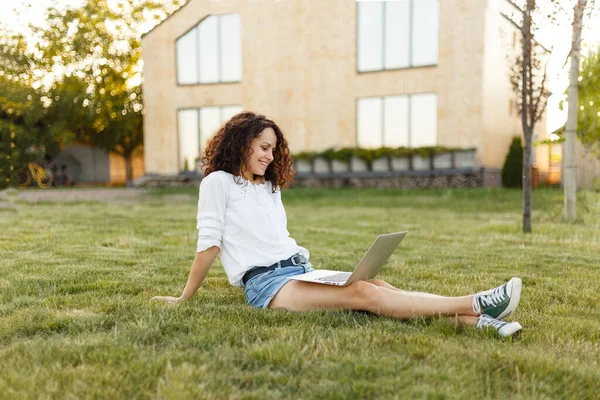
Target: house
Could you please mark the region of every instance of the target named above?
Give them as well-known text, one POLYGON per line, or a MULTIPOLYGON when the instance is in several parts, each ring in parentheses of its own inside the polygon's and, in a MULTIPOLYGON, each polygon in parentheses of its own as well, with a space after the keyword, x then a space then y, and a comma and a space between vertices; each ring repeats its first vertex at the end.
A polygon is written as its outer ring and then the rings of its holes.
MULTIPOLYGON (((81 142, 76 142, 68 146, 63 147, 54 159, 57 167, 66 166, 69 179, 79 186, 96 185, 120 186, 126 184, 126 173, 125 160, 120 156, 114 153, 109 153, 103 150, 81 142)), ((134 179, 144 175, 144 162, 142 154, 135 154, 132 160, 132 173, 134 179)))
MULTIPOLYGON (((219 1, 192 0, 143 37, 145 117, 145 167, 148 174, 171 175, 197 168, 197 157, 219 126, 231 116, 243 109, 259 112, 275 120, 285 133, 293 152, 323 150, 331 147, 434 146, 477 148, 477 163, 491 171, 491 186, 499 183, 498 176, 513 136, 522 136, 521 123, 508 77, 507 51, 518 51, 519 39, 516 27, 502 15, 514 12, 513 5, 505 0, 413 0, 356 2, 348 0, 219 1)), ((542 176, 548 168, 548 155, 538 154, 535 162, 542 176)), ((546 138, 546 125, 545 118, 537 124, 537 139, 546 138)))

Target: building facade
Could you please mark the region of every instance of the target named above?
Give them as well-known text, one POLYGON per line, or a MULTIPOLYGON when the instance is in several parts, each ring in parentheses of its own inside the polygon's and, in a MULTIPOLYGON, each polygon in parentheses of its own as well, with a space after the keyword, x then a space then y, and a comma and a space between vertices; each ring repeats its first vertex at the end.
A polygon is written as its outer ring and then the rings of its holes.
MULTIPOLYGON (((145 117, 145 169, 148 174, 171 175, 196 168, 197 158, 209 139, 224 121, 241 110, 251 110, 271 117, 286 134, 292 152, 324 150, 333 147, 415 147, 435 145, 477 149, 477 162, 484 167, 497 168, 502 166, 512 137, 522 135, 515 99, 510 87, 506 54, 519 46, 516 28, 501 14, 515 12, 506 0, 412 0, 356 2, 349 0, 214 1, 210 0, 190 0, 187 4, 143 37, 145 117)), ((545 119, 538 124, 539 139, 546 136, 545 119)), ((538 168, 543 171, 548 157, 538 154, 538 168)))
MULTIPOLYGON (((77 142, 61 149, 54 159, 55 164, 58 168, 65 166, 67 170, 67 174, 70 180, 79 186, 93 185, 122 186, 126 184, 126 171, 125 160, 120 156, 114 153, 109 153, 101 149, 93 147, 85 143, 77 142)), ((135 153, 132 159, 132 174, 134 179, 144 175, 144 159, 141 151, 135 153)))

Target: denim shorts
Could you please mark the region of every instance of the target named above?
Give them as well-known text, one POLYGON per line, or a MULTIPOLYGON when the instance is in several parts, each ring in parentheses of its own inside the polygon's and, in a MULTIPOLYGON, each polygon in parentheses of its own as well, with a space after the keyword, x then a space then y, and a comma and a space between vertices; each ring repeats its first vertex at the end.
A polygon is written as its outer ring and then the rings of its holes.
POLYGON ((268 308, 271 301, 282 287, 290 280, 289 277, 310 272, 314 270, 309 262, 295 266, 276 268, 273 270, 255 276, 246 282, 245 288, 246 302, 254 307, 261 308, 268 308))

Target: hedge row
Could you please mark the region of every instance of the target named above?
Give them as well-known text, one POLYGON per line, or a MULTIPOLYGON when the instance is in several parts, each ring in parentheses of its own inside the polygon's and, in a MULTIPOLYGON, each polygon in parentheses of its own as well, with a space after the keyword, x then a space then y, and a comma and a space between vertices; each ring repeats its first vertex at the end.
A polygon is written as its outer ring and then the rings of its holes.
POLYGON ((426 158, 435 155, 452 152, 465 151, 472 151, 476 148, 470 148, 466 149, 437 146, 413 148, 400 147, 396 148, 384 147, 374 149, 354 148, 349 147, 336 149, 331 148, 321 152, 300 152, 292 155, 292 159, 299 160, 311 161, 320 156, 326 160, 337 160, 347 162, 354 157, 370 162, 379 158, 398 158, 407 157, 415 155, 421 156, 426 158))

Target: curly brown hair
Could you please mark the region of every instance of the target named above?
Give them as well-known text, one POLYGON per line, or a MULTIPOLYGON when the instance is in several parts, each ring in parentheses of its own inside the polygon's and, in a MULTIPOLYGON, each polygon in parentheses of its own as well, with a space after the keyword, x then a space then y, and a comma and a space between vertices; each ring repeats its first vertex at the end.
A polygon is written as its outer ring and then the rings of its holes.
POLYGON ((221 170, 230 173, 235 176, 241 175, 242 167, 246 165, 250 157, 252 140, 262 133, 265 128, 273 128, 277 138, 277 144, 273 151, 273 160, 266 169, 264 176, 265 181, 271 182, 273 190, 291 185, 295 173, 292 167, 293 163, 288 146, 288 143, 279 127, 271 120, 262 115, 244 111, 234 116, 222 126, 211 140, 201 156, 202 169, 206 177, 213 172, 221 170))

